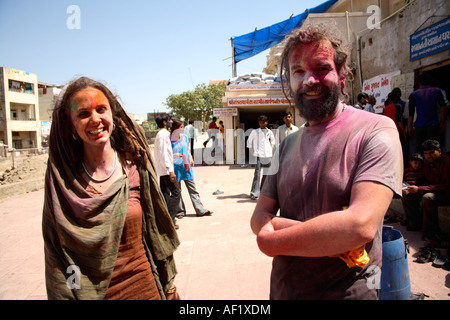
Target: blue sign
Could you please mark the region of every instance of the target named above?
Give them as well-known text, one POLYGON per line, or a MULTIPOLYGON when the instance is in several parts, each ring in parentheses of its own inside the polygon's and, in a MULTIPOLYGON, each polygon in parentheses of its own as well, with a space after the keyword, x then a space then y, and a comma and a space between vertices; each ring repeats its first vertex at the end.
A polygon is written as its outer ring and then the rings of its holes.
POLYGON ((446 50, 450 50, 450 17, 445 19, 422 30, 415 33, 410 36, 410 61, 412 61, 426 57, 437 53, 446 50))

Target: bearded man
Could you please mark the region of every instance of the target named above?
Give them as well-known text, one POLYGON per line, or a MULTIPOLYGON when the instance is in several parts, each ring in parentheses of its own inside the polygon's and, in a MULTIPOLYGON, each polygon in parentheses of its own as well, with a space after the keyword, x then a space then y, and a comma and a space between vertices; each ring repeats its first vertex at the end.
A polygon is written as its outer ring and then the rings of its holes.
POLYGON ((394 195, 401 195, 402 172, 402 153, 397 130, 391 119, 350 107, 340 100, 341 94, 348 97, 344 90, 348 68, 346 62, 347 54, 335 29, 324 25, 308 25, 294 31, 287 37, 282 57, 282 78, 286 79, 283 88, 286 95, 292 98, 298 111, 308 122, 298 131, 285 138, 279 149, 279 170, 267 178, 251 220, 252 231, 257 235, 257 243, 262 252, 274 258, 271 278, 270 299, 377 299, 382 259, 382 228, 383 218, 394 195), (355 250, 363 250, 365 262, 352 264, 342 257, 355 250))

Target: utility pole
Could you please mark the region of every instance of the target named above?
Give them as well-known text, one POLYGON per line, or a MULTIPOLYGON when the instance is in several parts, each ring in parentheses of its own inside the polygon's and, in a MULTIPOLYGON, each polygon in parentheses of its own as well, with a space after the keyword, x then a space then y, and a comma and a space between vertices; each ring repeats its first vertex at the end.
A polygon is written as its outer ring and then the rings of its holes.
POLYGON ((237 76, 236 67, 235 56, 235 52, 233 38, 229 39, 231 40, 232 52, 232 76, 233 78, 237 76))

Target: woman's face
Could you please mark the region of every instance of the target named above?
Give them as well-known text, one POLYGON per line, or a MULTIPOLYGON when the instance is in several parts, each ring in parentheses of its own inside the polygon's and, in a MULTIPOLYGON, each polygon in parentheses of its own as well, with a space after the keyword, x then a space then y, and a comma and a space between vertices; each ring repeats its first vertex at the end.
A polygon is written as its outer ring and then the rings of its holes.
POLYGON ((70 101, 71 105, 71 119, 74 128, 86 147, 91 146, 96 147, 103 146, 108 143, 113 129, 113 114, 108 100, 104 94, 99 90, 89 87, 75 93, 70 101))
POLYGON ((177 139, 180 137, 180 134, 184 133, 184 126, 182 123, 177 129, 173 131, 172 136, 177 139))

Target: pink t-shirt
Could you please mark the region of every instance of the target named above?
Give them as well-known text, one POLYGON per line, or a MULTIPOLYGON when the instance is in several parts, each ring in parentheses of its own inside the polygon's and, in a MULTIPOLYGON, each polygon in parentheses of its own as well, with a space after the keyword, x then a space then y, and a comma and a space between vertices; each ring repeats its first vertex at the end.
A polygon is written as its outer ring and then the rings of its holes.
MULTIPOLYGON (((402 177, 403 172, 401 147, 397 130, 393 121, 386 117, 347 106, 341 115, 332 121, 314 126, 301 127, 299 131, 288 136, 280 146, 278 171, 273 175, 268 176, 261 192, 268 197, 278 200, 280 207, 280 216, 303 221, 325 213, 338 210, 349 205, 353 183, 364 181, 375 181, 390 187, 396 194, 401 195, 402 177)), ((362 270, 349 269, 341 259, 328 257, 316 258, 278 256, 274 259, 272 275, 271 299, 335 299, 348 298, 355 299, 376 298, 376 291, 368 290, 365 272, 367 267, 362 270)), ((374 240, 365 246, 370 258, 370 265, 381 266, 381 232, 382 224, 374 240)))

